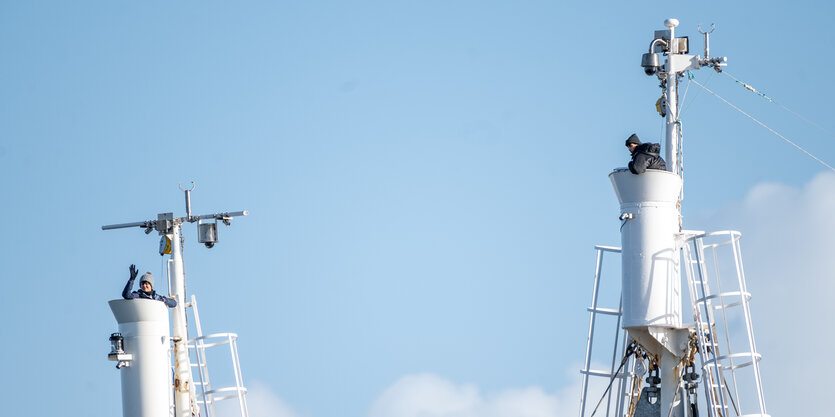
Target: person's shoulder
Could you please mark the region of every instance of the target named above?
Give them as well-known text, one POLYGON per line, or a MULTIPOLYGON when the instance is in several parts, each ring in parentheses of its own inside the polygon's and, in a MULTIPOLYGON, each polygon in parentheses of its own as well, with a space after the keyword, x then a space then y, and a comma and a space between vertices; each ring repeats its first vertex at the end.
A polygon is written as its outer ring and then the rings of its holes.
POLYGON ((654 153, 656 154, 660 152, 660 144, 658 143, 642 143, 636 151, 650 153, 654 153))

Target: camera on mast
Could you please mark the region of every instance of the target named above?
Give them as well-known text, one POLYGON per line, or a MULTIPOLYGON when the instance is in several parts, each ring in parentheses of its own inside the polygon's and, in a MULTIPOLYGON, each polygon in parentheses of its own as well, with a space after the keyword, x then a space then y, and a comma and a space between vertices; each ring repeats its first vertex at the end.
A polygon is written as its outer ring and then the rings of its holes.
POLYGON ((664 23, 668 30, 655 30, 653 39, 650 44, 648 52, 642 55, 641 65, 646 75, 651 76, 656 75, 660 78, 666 73, 671 71, 677 73, 683 71, 682 66, 691 66, 689 53, 689 37, 675 37, 674 30, 679 24, 678 19, 667 19, 664 23), (662 65, 661 60, 662 54, 668 56, 666 65, 662 65))

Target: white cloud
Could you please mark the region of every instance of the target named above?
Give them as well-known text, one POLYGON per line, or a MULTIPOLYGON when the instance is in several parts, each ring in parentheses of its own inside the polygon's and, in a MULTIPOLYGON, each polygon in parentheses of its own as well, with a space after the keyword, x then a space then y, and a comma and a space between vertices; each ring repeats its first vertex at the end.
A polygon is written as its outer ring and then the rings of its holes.
POLYGON ((433 374, 405 375, 384 391, 371 407, 368 417, 559 417, 576 415, 578 411, 579 387, 580 376, 577 372, 577 384, 549 394, 537 386, 506 389, 495 393, 483 394, 478 387, 472 384, 457 384, 433 374))
MULTIPOLYGON (((277 395, 265 384, 258 381, 247 382, 248 391, 246 397, 247 403, 248 415, 253 416, 286 417, 299 417, 299 414, 292 409, 284 400, 277 395)), ((215 408, 216 415, 219 417, 232 416, 240 416, 239 406, 237 400, 231 399, 218 402, 215 408)))
POLYGON ((752 315, 759 351, 765 358, 760 362, 769 415, 802 415, 812 417, 831 415, 831 407, 825 404, 829 389, 822 381, 835 372, 833 362, 825 359, 830 355, 835 338, 831 297, 835 294, 835 174, 825 173, 819 175, 801 188, 769 183, 755 186, 741 202, 720 212, 710 223, 721 228, 732 228, 743 232, 742 245, 748 289, 752 292, 752 315), (787 395, 788 391, 800 394, 795 388, 802 384, 802 395, 787 395))

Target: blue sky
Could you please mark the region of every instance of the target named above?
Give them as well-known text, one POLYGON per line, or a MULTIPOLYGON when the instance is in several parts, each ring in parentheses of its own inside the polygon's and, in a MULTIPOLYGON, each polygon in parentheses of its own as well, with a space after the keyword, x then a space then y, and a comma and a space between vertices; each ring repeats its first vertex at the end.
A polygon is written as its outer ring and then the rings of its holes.
MULTIPOLYGON (((118 373, 106 359, 109 334, 117 329, 105 301, 118 297, 132 263, 159 276, 158 238, 133 230, 101 232, 100 225, 152 219, 162 212, 185 213, 177 183, 197 182, 192 201, 194 213, 247 209, 252 214, 220 229, 220 243, 210 251, 196 244, 194 228, 185 229, 187 287, 198 297, 204 330, 237 332, 244 377, 264 414, 295 416, 409 416, 399 402, 418 390, 428 403, 444 397, 482 417, 513 403, 543 404, 541 416, 577 410, 573 391, 584 352, 595 244, 618 244, 618 206, 606 174, 627 162, 623 140, 634 131, 645 141, 660 141, 663 120, 654 112, 658 82, 642 73, 639 60, 666 17, 677 17, 694 53, 703 53, 696 25, 716 24, 710 54, 729 56, 727 71, 832 132, 831 101, 835 86, 823 73, 834 64, 825 47, 835 41, 832 31, 812 19, 834 15, 829 2, 705 2, 660 6, 656 3, 427 1, 421 2, 247 2, 1 1, 0 10, 0 170, 5 220, 1 248, 6 288, 0 294, 4 341, 0 347, 3 415, 30 415, 33 402, 44 415, 110 416, 120 409, 118 373)), ((781 340, 821 328, 798 326, 821 313, 812 301, 831 288, 831 222, 819 209, 834 207, 835 183, 826 169, 692 84, 685 98, 685 225, 694 229, 741 229, 759 334, 767 398, 773 415, 790 413, 794 404, 779 395, 795 372, 816 378, 813 360, 789 370, 783 357, 794 354, 781 340), (789 296, 779 281, 809 279, 789 296), (778 249, 797 256, 774 257, 778 249)), ((704 69, 696 79, 829 163, 835 162, 833 137, 741 88, 729 78, 704 69)), ((808 401, 805 415, 824 416, 823 405, 808 401)))

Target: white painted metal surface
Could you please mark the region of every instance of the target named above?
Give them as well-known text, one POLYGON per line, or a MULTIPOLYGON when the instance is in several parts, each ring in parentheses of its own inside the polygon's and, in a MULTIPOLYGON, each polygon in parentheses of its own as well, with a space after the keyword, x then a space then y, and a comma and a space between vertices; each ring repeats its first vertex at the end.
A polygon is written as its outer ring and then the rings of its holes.
POLYGON ((681 310, 682 301, 680 263, 680 250, 677 237, 680 230, 680 215, 678 200, 682 185, 681 176, 669 171, 649 170, 639 175, 620 169, 609 174, 620 204, 622 277, 622 327, 628 330, 629 337, 636 341, 657 359, 660 393, 658 400, 661 410, 669 410, 672 417, 685 416, 679 401, 675 401, 679 385, 678 375, 682 373, 681 359, 687 344, 689 331, 682 327, 681 310))
POLYGON ((129 366, 120 368, 122 395, 122 412, 124 417, 157 417, 169 415, 170 360, 169 321, 167 308, 162 302, 145 299, 135 299, 131 300, 111 300, 109 305, 118 323, 119 330, 124 338, 124 352, 133 356, 129 366))
POLYGON ((679 216, 677 201, 682 183, 680 177, 670 172, 651 170, 637 176, 626 170, 616 170, 609 175, 619 200, 622 220, 621 228, 623 312, 622 324, 624 328, 647 326, 681 327, 681 277, 679 267, 679 254, 675 237, 679 230, 679 216))
MULTIPOLYGON (((678 152, 679 146, 679 128, 678 119, 677 74, 671 67, 672 63, 668 60, 666 64, 666 87, 667 109, 665 121, 666 124, 665 159, 668 171, 678 174, 679 170, 678 152)), ((669 30, 670 36, 669 46, 670 52, 667 56, 671 56, 678 53, 678 42, 675 41, 675 29, 679 23, 677 19, 667 19, 664 23, 669 30)))
POLYGON ((173 318, 172 335, 174 342, 174 401, 176 417, 190 417, 198 413, 196 405, 192 400, 194 393, 193 381, 187 346, 188 336, 186 313, 185 279, 182 254, 181 225, 176 223, 173 228, 173 233, 170 237, 172 244, 171 262, 169 264, 171 269, 172 295, 177 301, 177 305, 173 310, 173 318))

